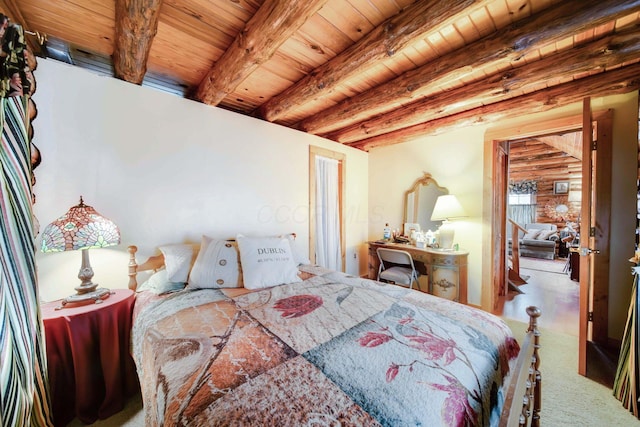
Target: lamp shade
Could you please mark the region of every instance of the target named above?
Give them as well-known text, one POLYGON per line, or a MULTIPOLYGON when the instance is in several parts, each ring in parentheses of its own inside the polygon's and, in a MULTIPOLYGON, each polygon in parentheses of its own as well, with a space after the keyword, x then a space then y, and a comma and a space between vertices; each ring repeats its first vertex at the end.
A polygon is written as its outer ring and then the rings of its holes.
POLYGON ((42 234, 42 252, 57 252, 108 247, 120 244, 120 233, 117 226, 110 220, 102 216, 92 207, 84 204, 81 196, 79 204, 70 208, 68 212, 45 227, 42 234))
POLYGON ((450 194, 439 196, 437 199, 431 216, 431 220, 434 221, 446 220, 454 218, 465 217, 466 213, 455 196, 450 194))

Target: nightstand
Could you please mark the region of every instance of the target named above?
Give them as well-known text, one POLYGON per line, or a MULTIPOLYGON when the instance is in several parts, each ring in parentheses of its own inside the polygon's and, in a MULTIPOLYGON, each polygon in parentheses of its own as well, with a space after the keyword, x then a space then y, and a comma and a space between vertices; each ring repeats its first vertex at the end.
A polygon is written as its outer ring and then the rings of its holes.
POLYGON ((45 332, 49 379, 55 426, 65 426, 75 417, 87 424, 106 418, 123 409, 126 399, 138 390, 138 382, 134 364, 129 351, 132 311, 135 299, 134 292, 127 289, 112 290, 112 294, 101 303, 55 309, 60 307, 60 301, 55 301, 41 305, 45 332))

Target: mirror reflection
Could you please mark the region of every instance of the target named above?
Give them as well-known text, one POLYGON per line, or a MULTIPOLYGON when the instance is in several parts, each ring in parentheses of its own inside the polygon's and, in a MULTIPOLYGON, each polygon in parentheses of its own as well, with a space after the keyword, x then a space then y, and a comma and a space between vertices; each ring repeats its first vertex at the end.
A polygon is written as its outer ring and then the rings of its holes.
POLYGON ((448 194, 448 189, 439 186, 429 173, 424 173, 424 175, 415 182, 410 189, 405 192, 404 203, 404 223, 416 223, 420 225, 421 230, 425 231, 429 230, 436 231, 443 221, 431 221, 431 216, 436 200, 438 196, 448 194))

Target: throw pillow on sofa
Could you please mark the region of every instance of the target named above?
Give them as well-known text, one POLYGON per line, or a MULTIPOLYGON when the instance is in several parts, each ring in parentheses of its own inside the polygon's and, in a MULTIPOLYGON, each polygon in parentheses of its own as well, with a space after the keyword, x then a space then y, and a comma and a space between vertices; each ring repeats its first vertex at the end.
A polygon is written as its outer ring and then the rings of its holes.
POLYGON ((540 232, 536 238, 536 239, 541 240, 549 240, 551 236, 552 236, 557 232, 554 230, 540 230, 540 232))
POLYGON ((540 234, 542 230, 538 229, 528 229, 522 239, 525 240, 532 240, 536 239, 539 234, 540 234))

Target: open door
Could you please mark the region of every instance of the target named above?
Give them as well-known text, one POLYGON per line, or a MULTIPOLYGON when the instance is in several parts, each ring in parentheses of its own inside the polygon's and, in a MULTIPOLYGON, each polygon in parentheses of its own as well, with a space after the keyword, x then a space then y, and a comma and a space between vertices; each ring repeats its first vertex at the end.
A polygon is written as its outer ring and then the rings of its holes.
POLYGON ((589 343, 606 345, 608 337, 608 304, 610 241, 610 214, 611 198, 610 193, 612 165, 612 110, 600 114, 596 117, 592 117, 589 98, 585 98, 583 105, 583 133, 582 196, 580 231, 580 302, 578 374, 587 376, 587 354, 589 343))
POLYGON ((491 245, 486 247, 487 256, 483 256, 483 267, 487 271, 483 274, 482 307, 490 312, 496 309, 503 285, 506 272, 499 260, 505 249, 499 242, 507 242, 503 235, 506 216, 502 208, 506 201, 498 198, 498 193, 506 194, 502 179, 506 179, 506 171, 501 167, 509 153, 500 148, 500 142, 534 136, 546 135, 583 129, 582 198, 580 230, 580 291, 579 348, 578 373, 587 375, 587 350, 590 344, 605 345, 608 339, 608 306, 610 243, 612 149, 613 111, 609 110, 591 114, 589 99, 584 102, 583 114, 487 131, 485 138, 485 169, 492 171, 484 183, 491 193, 491 204, 483 210, 483 221, 488 225, 489 235, 484 238, 491 245))
POLYGON ((507 261, 507 199, 508 182, 509 152, 509 145, 507 141, 496 142, 496 178, 495 176, 496 187, 500 189, 494 193, 497 208, 496 213, 496 224, 499 228, 496 234, 495 248, 498 248, 495 268, 504 272, 497 284, 499 295, 506 296, 508 292, 507 280, 509 267, 507 261))

